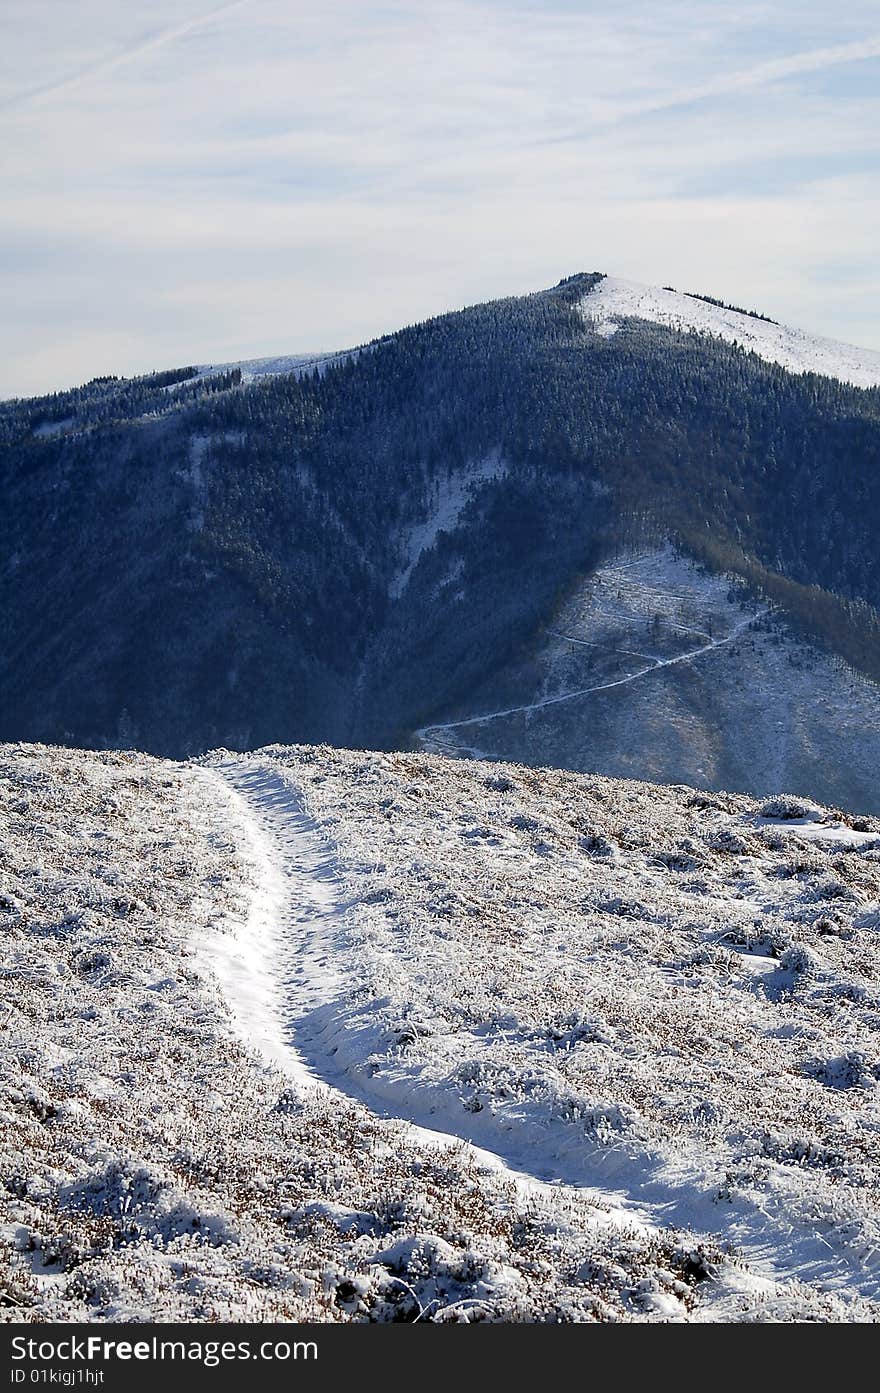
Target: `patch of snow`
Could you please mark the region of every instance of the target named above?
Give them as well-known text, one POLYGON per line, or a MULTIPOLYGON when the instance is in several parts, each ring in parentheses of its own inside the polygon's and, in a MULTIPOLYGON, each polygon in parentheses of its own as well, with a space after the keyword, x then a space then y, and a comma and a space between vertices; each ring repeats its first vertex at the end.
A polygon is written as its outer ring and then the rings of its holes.
POLYGON ((389 586, 390 598, 399 598, 408 584, 411 576, 422 556, 433 548, 441 532, 454 532, 467 505, 484 485, 506 477, 509 467, 497 450, 459 472, 454 472, 438 480, 431 508, 425 520, 408 528, 402 542, 404 564, 389 586))
POLYGON ((803 819, 789 819, 783 820, 760 817, 756 819, 756 825, 776 828, 781 830, 795 832, 799 838, 827 843, 835 843, 843 846, 856 847, 870 845, 880 845, 880 832, 861 832, 834 820, 818 821, 803 819))
POLYGON ((790 818, 792 803, 805 810, 817 796, 833 807, 880 812, 880 792, 872 773, 880 757, 880 685, 792 634, 774 612, 761 616, 761 606, 736 577, 710 573, 667 546, 605 562, 567 598, 545 629, 535 634, 528 657, 497 671, 455 709, 437 715, 421 735, 425 747, 442 754, 517 760, 538 766, 552 766, 765 794, 788 788, 785 813, 790 818), (749 614, 753 622, 734 632, 749 614))
POLYGON ((59 421, 51 421, 43 422, 33 428, 32 435, 36 438, 50 438, 66 431, 75 425, 76 421, 76 417, 72 416, 59 421))
POLYGON ((223 375, 237 369, 242 373, 242 384, 246 385, 268 377, 294 375, 299 377, 315 371, 322 374, 331 366, 355 360, 361 353, 368 351, 367 346, 353 349, 319 353, 284 355, 214 364, 199 365, 196 374, 182 382, 171 384, 163 390, 171 394, 181 391, 194 382, 211 377, 223 375))
POLYGON ((648 286, 623 279, 605 277, 581 300, 579 308, 585 319, 593 323, 600 334, 607 337, 615 333, 623 319, 632 318, 658 323, 684 332, 695 331, 736 344, 794 373, 818 373, 860 387, 880 386, 880 352, 842 343, 711 304, 683 293, 648 286))
POLYGON ((207 483, 205 463, 212 445, 226 443, 240 446, 245 443, 246 436, 244 432, 226 431, 209 434, 193 434, 190 439, 188 470, 182 472, 181 476, 189 483, 193 491, 193 503, 188 521, 190 530, 198 532, 204 529, 204 509, 207 499, 207 483))

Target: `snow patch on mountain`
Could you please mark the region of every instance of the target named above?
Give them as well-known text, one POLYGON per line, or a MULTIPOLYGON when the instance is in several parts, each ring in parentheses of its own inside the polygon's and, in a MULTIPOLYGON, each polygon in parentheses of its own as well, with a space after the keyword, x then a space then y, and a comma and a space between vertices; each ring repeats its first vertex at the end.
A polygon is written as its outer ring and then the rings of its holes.
POLYGON ((192 492, 192 504, 188 521, 191 531, 200 532, 204 527, 204 510, 207 502, 208 490, 207 463, 212 446, 219 444, 229 444, 241 447, 247 438, 244 432, 226 431, 212 434, 193 434, 190 438, 188 464, 188 468, 179 474, 189 485, 192 492))
POLYGON ((32 428, 32 435, 38 439, 48 439, 64 433, 74 427, 76 423, 76 416, 70 416, 61 420, 55 421, 43 421, 32 428))
POLYGON ((401 596, 422 556, 434 547, 441 532, 451 532, 456 529, 467 506, 485 484, 504 478, 510 468, 496 449, 482 459, 473 462, 463 470, 451 472, 437 480, 429 510, 425 520, 408 527, 401 540, 401 552, 405 563, 389 585, 389 595, 395 599, 401 596))
POLYGON ((272 356, 261 358, 200 365, 195 376, 170 386, 166 390, 172 394, 195 381, 228 373, 237 369, 241 371, 243 385, 247 385, 269 377, 288 375, 302 376, 315 370, 321 375, 328 368, 357 358, 364 348, 329 352, 272 356))
POLYGON ((667 545, 606 561, 570 593, 525 657, 496 672, 455 709, 416 733, 425 748, 440 753, 487 757, 714 788, 741 789, 761 796, 781 787, 865 812, 880 811, 880 794, 874 774, 880 755, 880 686, 797 636, 735 577, 711 573, 667 545))
POLYGON ((880 386, 880 352, 850 345, 748 315, 742 312, 717 306, 680 292, 643 285, 629 280, 605 276, 580 303, 580 311, 602 336, 609 337, 615 333, 624 319, 633 318, 655 322, 684 332, 695 331, 735 344, 795 373, 815 373, 835 378, 858 387, 880 386))

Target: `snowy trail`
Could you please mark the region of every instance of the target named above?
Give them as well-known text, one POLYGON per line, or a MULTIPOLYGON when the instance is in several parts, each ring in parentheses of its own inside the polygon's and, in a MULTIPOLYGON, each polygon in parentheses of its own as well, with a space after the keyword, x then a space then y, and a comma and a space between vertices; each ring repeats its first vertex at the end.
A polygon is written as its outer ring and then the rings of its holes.
MULTIPOLYGON (((506 1177, 521 1191, 536 1194, 558 1191, 557 1186, 509 1165, 499 1154, 478 1145, 466 1136, 422 1125, 419 1112, 387 1108, 376 1094, 359 1085, 343 1063, 335 1064, 336 1046, 321 1039, 327 1030, 327 1012, 341 1012, 351 988, 336 966, 348 948, 343 888, 334 852, 287 783, 267 767, 242 759, 197 772, 211 785, 212 795, 226 802, 258 875, 247 922, 236 938, 218 934, 197 944, 199 962, 219 978, 240 1038, 288 1075, 300 1088, 325 1090, 362 1103, 377 1117, 406 1126, 408 1136, 433 1149, 468 1147, 477 1165, 506 1177)), ((605 1216, 608 1221, 642 1228, 648 1221, 637 1212, 624 1212, 612 1201, 605 1216)))
POLYGON ((732 1243, 749 1268, 748 1283, 803 1281, 876 1299, 880 1296, 880 1265, 875 1252, 856 1255, 843 1249, 812 1227, 791 1226, 783 1193, 769 1210, 758 1200, 744 1200, 719 1211, 713 1159, 698 1149, 656 1146, 635 1150, 600 1143, 567 1126, 512 1125, 502 1118, 466 1113, 429 1082, 371 1072, 359 1054, 357 1031, 346 1041, 345 1022, 364 1007, 364 993, 350 964, 357 955, 346 912, 347 888, 334 849, 307 814, 295 789, 270 766, 245 757, 197 771, 215 802, 226 803, 229 821, 250 852, 257 877, 249 918, 237 939, 218 937, 202 944, 202 961, 218 975, 242 1038, 290 1076, 298 1087, 320 1089, 362 1103, 376 1118, 405 1126, 410 1139, 430 1148, 466 1148, 477 1165, 506 1178, 525 1196, 563 1200, 567 1190, 597 1204, 596 1222, 651 1232, 670 1227, 732 1243), (450 1126, 446 1132, 431 1125, 437 1118, 450 1126))
MULTIPOLYGON (((652 659, 650 665, 619 679, 564 693, 535 702, 498 710, 455 721, 427 725, 416 731, 416 736, 427 748, 431 748, 431 737, 443 732, 487 723, 500 718, 541 710, 596 693, 623 687, 649 674, 693 660, 732 641, 756 620, 762 618, 768 611, 764 609, 748 616, 737 622, 729 633, 717 639, 709 638, 708 642, 698 648, 667 659, 652 659)), ((570 636, 558 635, 565 638, 570 636)))
POLYGON ((236 937, 218 934, 198 946, 201 959, 219 977, 241 1038, 293 1077, 300 1086, 320 1086, 321 1080, 297 1047, 290 1023, 306 1013, 319 998, 336 995, 342 982, 330 959, 331 948, 338 949, 333 927, 341 912, 338 873, 331 848, 322 840, 289 787, 269 770, 243 762, 227 762, 218 769, 197 771, 210 786, 212 796, 223 796, 257 874, 247 921, 236 937))

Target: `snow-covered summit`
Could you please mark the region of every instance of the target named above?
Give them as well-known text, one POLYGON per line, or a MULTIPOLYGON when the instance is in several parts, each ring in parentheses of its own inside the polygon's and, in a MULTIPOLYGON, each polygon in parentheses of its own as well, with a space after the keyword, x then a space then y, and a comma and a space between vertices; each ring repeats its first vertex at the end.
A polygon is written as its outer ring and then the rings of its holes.
POLYGON ((601 335, 612 336, 624 318, 638 318, 685 331, 697 331, 734 343, 794 373, 815 372, 860 387, 880 386, 880 352, 813 335, 733 309, 718 306, 686 293, 653 287, 627 280, 606 276, 584 297, 580 308, 586 319, 593 321, 601 335))

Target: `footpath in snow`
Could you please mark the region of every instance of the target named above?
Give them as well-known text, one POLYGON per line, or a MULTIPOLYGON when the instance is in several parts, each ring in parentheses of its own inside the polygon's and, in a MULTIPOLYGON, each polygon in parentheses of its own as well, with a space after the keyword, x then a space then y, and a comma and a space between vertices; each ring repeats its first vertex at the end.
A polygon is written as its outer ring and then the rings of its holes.
POLYGON ((332 851, 320 837, 293 790, 269 770, 256 765, 231 763, 222 766, 222 775, 228 785, 247 851, 257 872, 248 917, 238 936, 215 934, 202 945, 202 952, 224 987, 242 1038, 303 1085, 321 1082, 303 1056, 294 1025, 321 1000, 334 998, 341 984, 332 956, 340 950, 335 935, 342 918, 337 871, 332 851))
MULTIPOLYGON (((707 1146, 703 1136, 716 1133, 732 1101, 722 1093, 737 1073, 749 1097, 749 1061, 732 1057, 718 1072, 718 1102, 699 1102, 700 1081, 694 1081, 696 1130, 667 1142, 628 1130, 633 1110, 622 1082, 598 1129, 580 1126, 577 1108, 560 1101, 561 1083, 543 1045, 529 1059, 529 1082, 518 1090, 512 1067, 480 1064, 479 1049, 506 1045, 512 1059, 535 1044, 512 1013, 456 1033, 421 1025, 435 1007, 427 962, 447 976, 488 970, 478 922, 469 964, 453 943, 443 964, 444 945, 418 934, 415 959, 411 947, 385 959, 386 981, 375 975, 376 954, 363 941, 363 921, 352 914, 352 887, 319 823, 308 816, 293 770, 279 760, 256 756, 221 760, 203 774, 228 801, 257 873, 250 917, 240 940, 213 958, 243 1036, 302 1086, 329 1088, 367 1105, 376 1117, 411 1122, 416 1142, 444 1147, 474 1144, 480 1164, 508 1175, 518 1188, 574 1192, 603 1206, 612 1220, 656 1232, 668 1225, 732 1242, 760 1282, 800 1280, 874 1299, 880 1291, 876 1219, 838 1197, 828 1201, 823 1173, 761 1162, 747 1183, 723 1182, 725 1151, 707 1146), (462 1105, 459 1085, 467 1069, 490 1081, 489 1104, 462 1105), (399 1033, 400 1047, 387 1052, 388 1020, 402 1014, 414 1027, 399 1033)), ((751 1028, 746 1015, 754 1002, 774 1019, 767 1035, 788 1039, 797 1027, 777 1021, 774 1006, 792 997, 799 966, 792 951, 790 968, 770 927, 765 935, 729 932, 726 951, 730 1020, 711 983, 706 988, 707 1006, 730 1051, 734 1032, 751 1028)), ((753 885, 751 898, 740 891, 731 917, 760 923, 770 909, 753 885)), ((639 890, 662 904, 670 874, 667 864, 647 871, 639 890)), ((789 1125, 775 1145, 822 1153, 818 1139, 799 1141, 789 1125)), ((854 850, 877 845, 876 833, 849 835, 854 850)), ((705 884, 699 891, 720 926, 718 898, 705 884)), ((660 963, 658 981, 670 988, 678 965, 660 963)), ((735 846, 736 833, 712 828, 717 844, 735 846)), ((593 1038, 586 1027, 575 1027, 569 1049, 593 1038)), ((829 855, 846 831, 827 826, 829 855)), ((499 869, 515 851, 509 844, 493 854, 499 869)), ((617 972, 633 969, 625 948, 618 955, 617 972)), ((781 836, 780 825, 763 820, 762 830, 781 836)), ((693 988, 692 969, 682 968, 681 981, 693 988)), ((523 973, 535 971, 535 958, 518 963, 523 973)), ((631 872, 616 877, 633 888, 631 872)), ((659 1048, 647 1035, 643 1050, 659 1048)), ((538 964, 548 949, 536 944, 538 964)))
POLYGON ((547 1190, 546 1182, 511 1166, 499 1156, 467 1139, 465 1131, 447 1132, 428 1125, 437 1105, 426 1102, 421 1108, 392 1090, 367 1087, 338 1043, 339 1027, 353 997, 353 984, 343 967, 354 946, 346 928, 344 888, 335 852, 303 808, 302 799, 280 774, 261 764, 246 760, 223 762, 216 771, 232 793, 234 813, 258 878, 251 894, 250 914, 238 936, 215 934, 201 943, 201 958, 219 978, 231 1008, 240 1038, 289 1075, 300 1087, 336 1090, 368 1106, 376 1117, 408 1123, 413 1140, 431 1147, 458 1148, 467 1140, 473 1159, 488 1170, 505 1173, 520 1189, 547 1190))
MULTIPOLYGON (((618 650, 646 660, 646 666, 614 680, 579 688, 535 701, 448 722, 430 724, 415 731, 416 737, 425 748, 440 753, 458 753, 479 757, 481 752, 471 747, 450 742, 446 733, 482 725, 500 719, 523 714, 527 715, 595 694, 625 687, 650 674, 682 664, 689 663, 710 652, 732 643, 755 622, 763 618, 768 611, 766 607, 739 620, 726 635, 715 637, 705 634, 706 642, 691 650, 665 658, 624 650, 618 650)), ((566 642, 588 647, 594 646, 591 642, 572 635, 557 633, 551 630, 550 635, 566 642)), ((690 629, 689 633, 701 633, 702 631, 690 629)))

